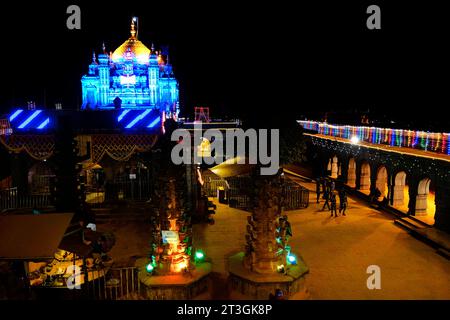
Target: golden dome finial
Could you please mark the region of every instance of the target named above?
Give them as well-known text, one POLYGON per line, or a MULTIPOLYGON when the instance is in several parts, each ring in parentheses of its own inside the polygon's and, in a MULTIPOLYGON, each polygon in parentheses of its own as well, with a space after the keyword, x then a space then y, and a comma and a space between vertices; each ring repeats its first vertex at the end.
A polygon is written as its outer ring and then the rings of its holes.
POLYGON ((132 19, 131 26, 131 31, 130 29, 131 36, 132 38, 136 38, 136 34, 135 23, 137 19, 135 18, 137 17, 133 17, 132 19))

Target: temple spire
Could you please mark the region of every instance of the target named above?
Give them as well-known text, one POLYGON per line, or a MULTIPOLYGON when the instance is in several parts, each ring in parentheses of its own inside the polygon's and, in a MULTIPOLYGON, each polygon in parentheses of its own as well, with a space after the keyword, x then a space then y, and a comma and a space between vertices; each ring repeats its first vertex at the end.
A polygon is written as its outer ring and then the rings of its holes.
POLYGON ((107 54, 105 45, 104 40, 102 44, 102 49, 104 54, 107 54))
POLYGON ((92 61, 95 65, 96 61, 96 57, 95 52, 94 50, 92 58, 92 61))
POLYGON ((135 18, 137 17, 133 17, 132 19, 131 26, 131 31, 130 29, 131 37, 133 38, 137 38, 136 36, 136 32, 135 23, 137 19, 135 18))

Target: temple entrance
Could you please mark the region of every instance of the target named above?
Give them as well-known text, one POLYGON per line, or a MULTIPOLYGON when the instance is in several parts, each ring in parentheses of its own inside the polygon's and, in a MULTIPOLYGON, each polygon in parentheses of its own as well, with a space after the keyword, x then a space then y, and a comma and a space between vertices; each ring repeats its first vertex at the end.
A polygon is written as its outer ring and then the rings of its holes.
POLYGON ((55 175, 53 171, 47 163, 46 161, 39 161, 32 166, 28 171, 28 185, 29 193, 33 195, 46 195, 50 194, 50 181, 55 175))
POLYGON ((351 158, 349 161, 348 167, 347 178, 347 185, 354 188, 355 186, 356 188, 356 163, 354 158, 351 158))
POLYGON ((88 162, 83 164, 83 172, 85 177, 86 199, 87 203, 95 204, 99 204, 105 202, 105 172, 102 166, 96 163, 88 162))
POLYGON ((111 159, 105 158, 102 160, 102 164, 105 169, 105 196, 106 200, 148 200, 150 196, 151 185, 150 180, 151 173, 148 167, 136 157, 134 157, 127 161, 118 162, 111 159))
POLYGON ((396 174, 394 180, 392 202, 392 206, 397 209, 405 213, 409 211, 408 203, 409 205, 409 188, 407 182, 407 177, 406 172, 402 171, 396 174))
POLYGON ((427 178, 423 178, 419 183, 418 188, 418 193, 416 199, 415 216, 420 219, 429 224, 434 224, 434 217, 436 209, 435 200, 435 193, 432 187, 431 179, 427 178))
POLYGON ((383 199, 388 197, 388 178, 387 171, 386 167, 382 166, 378 169, 376 183, 376 187, 381 193, 381 195, 378 200, 382 202, 383 199))
POLYGON ((364 161, 361 165, 360 185, 360 186, 359 190, 363 193, 369 195, 370 193, 371 180, 370 177, 371 174, 370 167, 369 163, 364 161))

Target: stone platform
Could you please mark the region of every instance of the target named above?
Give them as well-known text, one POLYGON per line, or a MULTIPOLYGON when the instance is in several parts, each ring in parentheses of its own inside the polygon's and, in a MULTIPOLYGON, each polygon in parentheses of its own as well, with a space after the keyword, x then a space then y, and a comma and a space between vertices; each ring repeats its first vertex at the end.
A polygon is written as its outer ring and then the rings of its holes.
POLYGON ((301 257, 297 255, 297 265, 289 265, 286 274, 275 273, 268 275, 257 274, 245 268, 243 264, 244 254, 245 253, 241 252, 230 257, 228 261, 229 283, 232 290, 236 291, 250 299, 263 300, 267 300, 270 294, 274 294, 276 289, 281 289, 287 298, 295 294, 306 290, 305 283, 305 275, 309 272, 308 268, 301 258, 301 257))
POLYGON ((136 262, 136 265, 139 269, 138 278, 140 282, 140 294, 144 299, 153 300, 185 300, 192 299, 205 292, 209 289, 209 273, 210 275, 212 265, 209 262, 195 263, 195 269, 187 273, 183 273, 171 275, 154 275, 147 272, 145 268, 149 261, 146 259, 141 259, 136 262))

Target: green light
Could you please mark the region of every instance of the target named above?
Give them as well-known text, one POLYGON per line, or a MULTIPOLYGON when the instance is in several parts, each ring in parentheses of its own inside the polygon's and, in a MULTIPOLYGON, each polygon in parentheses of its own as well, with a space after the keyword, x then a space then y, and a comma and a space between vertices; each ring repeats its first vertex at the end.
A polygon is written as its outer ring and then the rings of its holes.
POLYGON ((149 263, 146 267, 147 272, 151 273, 154 269, 154 265, 153 267, 152 263, 149 263))
POLYGON ((198 250, 197 252, 196 250, 195 256, 196 260, 202 260, 204 257, 204 253, 202 251, 198 250))
POLYGON ((297 260, 296 256, 292 254, 288 254, 287 259, 289 263, 295 265, 297 261, 297 260))

